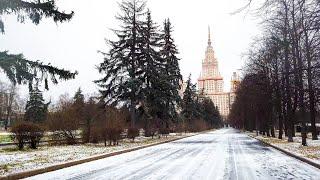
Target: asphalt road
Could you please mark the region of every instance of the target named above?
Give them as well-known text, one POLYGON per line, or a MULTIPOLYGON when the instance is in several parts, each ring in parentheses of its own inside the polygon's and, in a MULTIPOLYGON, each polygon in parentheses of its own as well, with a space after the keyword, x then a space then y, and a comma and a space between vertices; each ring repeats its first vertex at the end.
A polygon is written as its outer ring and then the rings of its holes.
POLYGON ((288 156, 272 148, 265 146, 256 140, 238 132, 237 130, 229 128, 206 133, 172 142, 143 149, 75 166, 31 177, 30 179, 101 179, 192 179, 218 179, 245 180, 256 179, 260 180, 265 179, 320 179, 320 170, 298 160, 288 156))

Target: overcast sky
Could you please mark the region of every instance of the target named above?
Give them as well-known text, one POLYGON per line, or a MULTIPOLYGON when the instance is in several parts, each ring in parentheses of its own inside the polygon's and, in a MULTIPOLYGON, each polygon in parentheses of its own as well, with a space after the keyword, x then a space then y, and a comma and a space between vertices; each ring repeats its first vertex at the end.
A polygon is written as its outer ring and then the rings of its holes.
MULTIPOLYGON (((104 60, 97 50, 107 50, 104 39, 113 39, 114 35, 108 28, 118 28, 119 23, 115 20, 114 16, 120 12, 116 0, 57 0, 57 4, 60 10, 64 10, 69 13, 72 10, 76 13, 70 22, 56 24, 50 19, 45 19, 37 26, 29 22, 24 24, 17 23, 16 16, 3 16, 6 32, 4 35, 0 35, 0 51, 9 50, 10 53, 23 53, 25 57, 31 60, 40 60, 46 63, 50 63, 56 66, 71 70, 77 70, 79 73, 75 80, 63 82, 56 86, 50 86, 50 90, 45 93, 45 97, 53 100, 57 100, 58 96, 67 92, 72 96, 79 86, 87 94, 97 92, 97 88, 92 81, 102 77, 94 67, 104 60)), ((258 20, 249 14, 244 13, 233 15, 231 13, 245 5, 246 0, 189 0, 185 1, 177 0, 148 0, 147 7, 151 10, 153 18, 158 24, 162 25, 164 18, 170 18, 174 29, 174 38, 180 53, 180 67, 185 80, 190 72, 195 83, 201 71, 201 62, 204 57, 207 42, 208 24, 211 28, 211 37, 216 56, 218 60, 221 73, 225 81, 225 91, 229 91, 232 72, 242 67, 244 61, 242 55, 248 48, 254 37, 259 33, 258 24, 258 20)), ((26 87, 21 87, 21 93, 26 94, 26 87)))

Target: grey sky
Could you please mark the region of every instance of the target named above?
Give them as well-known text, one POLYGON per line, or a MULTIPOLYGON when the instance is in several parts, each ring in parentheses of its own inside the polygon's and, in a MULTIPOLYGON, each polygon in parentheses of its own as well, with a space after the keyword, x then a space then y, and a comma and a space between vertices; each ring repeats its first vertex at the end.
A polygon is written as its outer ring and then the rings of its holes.
MULTIPOLYGON (((25 57, 31 60, 40 60, 67 69, 79 71, 79 74, 75 80, 60 83, 58 86, 51 86, 49 91, 45 92, 45 96, 54 100, 61 94, 67 92, 72 95, 78 87, 82 88, 84 92, 90 94, 96 92, 97 88, 92 81, 100 77, 94 66, 102 62, 102 57, 96 50, 107 50, 104 39, 113 39, 114 35, 108 28, 118 28, 118 23, 114 17, 119 10, 116 0, 57 0, 58 8, 69 13, 72 9, 75 13, 74 18, 69 22, 61 24, 56 24, 50 19, 45 19, 37 26, 31 23, 20 24, 16 22, 16 16, 2 16, 5 22, 6 34, 0 36, 0 50, 8 50, 12 53, 23 53, 25 57)), ((151 9, 154 20, 161 26, 164 18, 170 18, 174 28, 174 38, 180 52, 179 57, 181 58, 180 67, 184 78, 187 78, 188 74, 192 72, 192 78, 195 83, 201 71, 201 62, 204 57, 205 50, 207 43, 207 28, 209 24, 211 28, 211 36, 215 52, 219 62, 220 71, 224 78, 225 82, 225 90, 229 90, 229 85, 232 72, 242 67, 244 61, 241 56, 247 49, 252 41, 252 39, 258 32, 258 21, 251 16, 242 14, 231 15, 235 10, 245 5, 246 0, 200 0, 196 1, 192 0, 185 1, 177 0, 149 0, 146 5, 151 9)), ((26 94, 26 88, 22 87, 22 93, 26 94)))

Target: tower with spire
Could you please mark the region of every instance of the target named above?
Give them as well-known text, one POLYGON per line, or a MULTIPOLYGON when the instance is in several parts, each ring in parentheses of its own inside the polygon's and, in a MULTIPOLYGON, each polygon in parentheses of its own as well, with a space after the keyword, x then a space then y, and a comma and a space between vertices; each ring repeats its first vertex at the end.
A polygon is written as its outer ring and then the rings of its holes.
POLYGON ((198 89, 201 94, 206 97, 210 98, 218 108, 222 117, 227 118, 228 114, 229 114, 230 108, 232 102, 235 97, 235 92, 234 94, 235 86, 232 92, 224 92, 224 82, 223 78, 220 74, 219 69, 219 64, 212 46, 212 42, 210 30, 210 28, 208 25, 208 38, 207 47, 205 53, 205 57, 202 61, 202 71, 198 80, 198 89))
POLYGON ((219 72, 218 61, 215 56, 215 53, 212 46, 211 36, 210 31, 210 27, 208 27, 208 42, 205 54, 205 57, 202 62, 202 72, 200 76, 198 81, 199 89, 206 94, 214 94, 223 92, 223 79, 219 72))

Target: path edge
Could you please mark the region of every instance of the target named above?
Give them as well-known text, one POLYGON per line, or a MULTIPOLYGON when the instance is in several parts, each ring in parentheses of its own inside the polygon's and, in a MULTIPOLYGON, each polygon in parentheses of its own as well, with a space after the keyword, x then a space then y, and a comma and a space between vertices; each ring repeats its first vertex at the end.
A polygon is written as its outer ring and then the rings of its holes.
POLYGON ((314 162, 304 157, 297 155, 286 150, 278 147, 276 146, 259 139, 251 135, 247 134, 245 134, 252 138, 256 139, 257 140, 263 144, 267 146, 269 146, 287 155, 297 159, 310 165, 316 168, 320 169, 320 164, 314 162))

